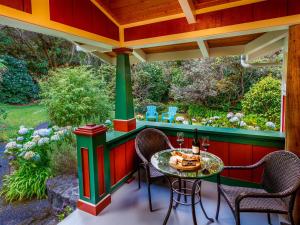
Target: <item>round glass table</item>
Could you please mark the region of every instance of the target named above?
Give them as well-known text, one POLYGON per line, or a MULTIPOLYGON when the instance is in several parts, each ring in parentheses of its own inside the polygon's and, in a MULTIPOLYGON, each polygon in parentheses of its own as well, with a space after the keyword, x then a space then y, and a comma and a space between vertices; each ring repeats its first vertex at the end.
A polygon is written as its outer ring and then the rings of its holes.
POLYGON ((176 208, 178 204, 185 205, 190 205, 192 208, 193 221, 195 225, 197 225, 196 215, 195 210, 195 205, 199 202, 202 210, 205 216, 209 221, 213 222, 214 220, 208 217, 202 203, 201 196, 201 179, 213 176, 219 173, 223 170, 224 165, 222 160, 214 154, 208 152, 200 151, 201 159, 201 168, 194 171, 181 171, 174 168, 169 165, 169 161, 171 156, 172 151, 179 151, 185 153, 192 154, 192 149, 168 149, 158 152, 151 157, 151 163, 153 167, 166 176, 169 182, 170 186, 170 199, 169 208, 163 224, 167 224, 172 208, 172 207, 176 208), (188 188, 185 184, 190 183, 192 184, 192 188, 188 188), (191 198, 190 203, 187 203, 187 198, 189 195, 191 198), (172 197, 174 193, 177 193, 177 198, 172 197), (197 194, 199 199, 198 201, 194 200, 197 194), (182 194, 184 197, 184 202, 181 201, 182 194), (175 181, 171 181, 171 178, 175 179, 175 181), (175 205, 173 206, 174 201, 175 205))

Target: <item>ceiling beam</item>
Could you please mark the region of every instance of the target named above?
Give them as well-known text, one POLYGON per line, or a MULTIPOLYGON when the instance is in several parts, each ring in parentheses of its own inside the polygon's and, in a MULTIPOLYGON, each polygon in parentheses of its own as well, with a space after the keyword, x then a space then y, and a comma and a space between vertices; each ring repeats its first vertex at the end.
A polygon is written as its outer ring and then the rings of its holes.
POLYGON ((196 23, 195 9, 193 4, 192 0, 178 0, 179 3, 186 18, 189 24, 196 23))
MULTIPOLYGON (((176 51, 159 53, 155 53, 147 54, 147 61, 167 61, 184 60, 204 57, 198 49, 194 49, 196 50, 176 51)), ((214 48, 210 48, 210 57, 216 57, 234 55, 241 55, 244 51, 244 45, 237 45, 239 46, 220 47, 214 48)))
POLYGON ((200 50, 202 54, 202 55, 204 58, 208 58, 209 56, 209 47, 207 43, 208 42, 202 39, 199 39, 197 42, 200 50))
POLYGON ((287 30, 278 30, 280 31, 275 31, 266 33, 254 40, 248 43, 245 47, 245 55, 249 55, 254 53, 264 48, 269 45, 274 43, 281 39, 282 39, 288 35, 288 34, 287 30))
POLYGON ((281 39, 276 42, 269 45, 253 53, 247 55, 249 61, 253 60, 260 57, 265 57, 263 56, 269 55, 276 52, 284 47, 284 39, 281 39))
POLYGON ((144 62, 148 61, 147 60, 147 56, 145 52, 141 49, 135 49, 133 50, 133 54, 139 61, 144 62))
POLYGON ((115 65, 116 63, 115 59, 111 57, 104 53, 96 51, 90 53, 92 54, 99 58, 107 63, 115 65))

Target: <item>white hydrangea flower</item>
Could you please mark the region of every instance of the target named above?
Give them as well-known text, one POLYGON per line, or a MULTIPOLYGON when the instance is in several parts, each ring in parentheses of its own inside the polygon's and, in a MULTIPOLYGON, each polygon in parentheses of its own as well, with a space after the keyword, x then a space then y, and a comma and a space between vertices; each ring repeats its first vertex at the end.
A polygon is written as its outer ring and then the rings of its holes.
POLYGON ((44 137, 42 138, 38 141, 38 145, 41 146, 45 144, 49 143, 50 139, 48 137, 44 137))
POLYGON ((60 140, 60 136, 56 134, 52 136, 51 136, 50 140, 52 141, 56 141, 60 140))
POLYGON ((236 117, 238 117, 240 119, 244 117, 244 114, 240 113, 236 113, 235 116, 236 117))
POLYGON ((51 128, 55 131, 58 131, 60 128, 56 125, 51 128))
POLYGON ((184 121, 184 117, 180 116, 178 116, 178 118, 177 116, 175 120, 178 122, 183 122, 184 121))
MULTIPOLYGON (((108 119, 105 121, 105 124, 110 125, 112 124, 112 121, 108 119)), ((144 119, 144 116, 139 114, 138 116, 137 114, 137 119, 144 119)))
POLYGON ((24 137, 20 136, 19 138, 18 136, 16 140, 19 142, 22 142, 24 139, 24 137))
POLYGON ((271 123, 270 121, 266 123, 266 125, 268 128, 275 129, 276 127, 276 126, 272 121, 271 123))
POLYGON ((20 149, 22 148, 22 145, 21 144, 17 144, 17 148, 20 149))
POLYGON ((243 127, 247 126, 246 122, 242 121, 239 123, 240 128, 241 127, 243 127))
POLYGON ((37 134, 43 137, 45 137, 50 136, 51 130, 52 129, 41 129, 37 130, 38 133, 37 134))
POLYGON ((197 120, 194 118, 192 118, 192 122, 196 122, 197 120))
POLYGON ((226 117, 228 118, 226 119, 232 119, 230 118, 234 117, 234 113, 233 112, 229 112, 226 117))
POLYGON ((206 122, 209 124, 213 123, 213 119, 212 121, 211 119, 206 122))
POLYGON ((25 150, 29 150, 35 147, 36 146, 36 142, 31 141, 29 142, 28 142, 23 145, 23 149, 25 150))
POLYGON ((261 130, 260 129, 259 125, 258 127, 257 125, 254 129, 257 131, 261 130))
POLYGON ((185 121, 184 119, 183 124, 188 125, 188 121, 186 119, 185 121))
POLYGON ((31 151, 29 151, 24 154, 24 158, 25 160, 29 160, 33 158, 35 155, 35 153, 31 151))
POLYGON ((37 142, 42 138, 38 135, 33 135, 35 136, 31 136, 33 142, 37 142))
POLYGON ((17 145, 18 144, 14 141, 7 143, 5 147, 6 150, 14 149, 18 148, 17 145))
POLYGON ((229 120, 229 122, 234 123, 239 121, 239 118, 235 116, 233 117, 229 120))
POLYGON ((214 116, 213 119, 216 120, 220 119, 220 116, 214 116))
POLYGON ((29 131, 27 128, 23 127, 19 129, 18 134, 20 135, 24 135, 28 133, 29 131))

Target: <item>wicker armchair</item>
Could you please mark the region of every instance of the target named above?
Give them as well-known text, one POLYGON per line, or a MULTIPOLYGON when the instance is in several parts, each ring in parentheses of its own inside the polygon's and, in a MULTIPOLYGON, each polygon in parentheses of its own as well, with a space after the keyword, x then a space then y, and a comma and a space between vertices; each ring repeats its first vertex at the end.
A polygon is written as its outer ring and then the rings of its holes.
POLYGON ((264 170, 261 181, 262 189, 249 188, 228 186, 220 184, 220 175, 218 175, 218 203, 216 215, 216 219, 218 220, 220 205, 220 197, 223 196, 230 207, 235 217, 237 225, 240 225, 240 212, 262 212, 267 213, 269 225, 271 221, 270 213, 284 214, 288 214, 292 225, 294 225, 293 214, 293 209, 296 195, 300 185, 300 159, 293 153, 286 151, 277 151, 267 155, 254 165, 246 166, 228 166, 223 169, 234 170, 236 169, 241 170, 254 169, 262 166, 264 170))
POLYGON ((162 131, 156 129, 148 128, 140 132, 136 137, 135 143, 135 147, 137 154, 141 161, 138 167, 138 175, 139 189, 140 187, 140 170, 142 167, 145 171, 148 190, 148 196, 150 211, 153 211, 152 206, 150 186, 154 178, 165 176, 159 172, 151 165, 150 160, 153 154, 162 150, 169 148, 174 149, 170 142, 168 138, 162 131))

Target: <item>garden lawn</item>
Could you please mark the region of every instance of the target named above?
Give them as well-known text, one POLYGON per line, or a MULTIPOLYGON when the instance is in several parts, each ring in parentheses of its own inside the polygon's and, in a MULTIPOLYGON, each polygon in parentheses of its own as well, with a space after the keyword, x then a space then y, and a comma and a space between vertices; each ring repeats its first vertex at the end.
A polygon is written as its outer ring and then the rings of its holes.
POLYGON ((18 131, 20 126, 23 125, 27 127, 34 127, 40 124, 41 123, 49 121, 48 116, 46 109, 42 106, 38 104, 31 105, 25 106, 19 106, 0 104, 0 108, 4 109, 8 112, 7 117, 4 121, 0 121, 0 142, 5 141, 3 142, 8 141, 8 139, 16 136, 17 131, 18 131))

